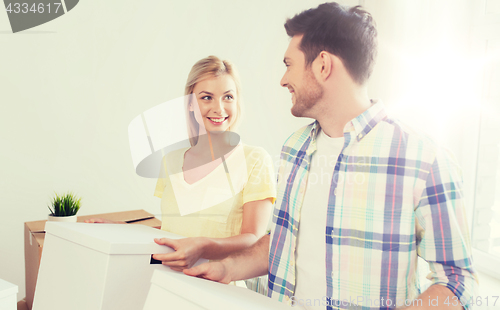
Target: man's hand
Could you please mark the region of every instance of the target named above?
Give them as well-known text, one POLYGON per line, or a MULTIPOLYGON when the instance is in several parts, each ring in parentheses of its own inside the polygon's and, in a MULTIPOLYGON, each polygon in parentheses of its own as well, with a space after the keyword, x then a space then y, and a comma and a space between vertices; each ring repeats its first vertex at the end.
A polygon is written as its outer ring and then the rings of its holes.
POLYGON ((256 243, 251 247, 235 253, 218 262, 210 262, 188 269, 184 269, 183 272, 187 275, 199 277, 226 284, 233 281, 248 279, 267 274, 268 264, 268 251, 270 239, 270 235, 265 235, 256 243))
POLYGON ((462 310, 464 309, 454 293, 449 289, 445 286, 437 284, 432 285, 425 291, 416 299, 414 299, 418 302, 412 302, 411 306, 405 307, 400 307, 396 310, 437 310, 441 309, 458 310, 462 310))
POLYGON ((199 237, 197 238, 172 239, 164 238, 153 240, 158 244, 167 246, 175 250, 175 252, 166 254, 153 254, 154 259, 162 261, 162 264, 167 266, 176 271, 181 271, 184 269, 192 267, 203 255, 205 247, 206 247, 208 242, 206 238, 199 237))
POLYGON ((195 267, 188 269, 183 270, 184 274, 191 276, 194 276, 226 284, 230 283, 231 279, 228 273, 228 269, 224 261, 205 263, 195 267))

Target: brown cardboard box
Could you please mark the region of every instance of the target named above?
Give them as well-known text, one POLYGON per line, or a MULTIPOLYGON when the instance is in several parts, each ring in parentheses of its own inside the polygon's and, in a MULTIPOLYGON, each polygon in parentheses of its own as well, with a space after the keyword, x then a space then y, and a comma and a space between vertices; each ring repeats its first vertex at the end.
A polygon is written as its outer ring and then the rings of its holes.
POLYGON ((29 309, 25 300, 25 299, 22 300, 17 303, 17 310, 29 310, 29 309))
MULTIPOLYGON (((44 229, 46 220, 39 221, 27 222, 25 224, 25 270, 26 292, 26 303, 29 309, 32 309, 34 295, 38 272, 42 251, 45 235, 44 229)), ((83 222, 88 219, 95 218, 100 218, 118 221, 122 221, 133 224, 140 224, 152 227, 159 228, 161 227, 161 221, 155 218, 154 215, 142 210, 136 210, 130 211, 82 216, 78 216, 78 222, 83 222)))

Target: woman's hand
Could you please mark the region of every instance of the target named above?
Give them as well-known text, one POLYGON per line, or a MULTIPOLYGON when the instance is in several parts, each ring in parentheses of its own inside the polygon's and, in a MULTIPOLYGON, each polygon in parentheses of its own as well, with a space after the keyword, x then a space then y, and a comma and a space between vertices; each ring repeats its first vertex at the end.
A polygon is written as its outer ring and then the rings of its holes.
POLYGON ((165 254, 153 254, 154 259, 162 261, 162 264, 169 266, 172 270, 181 271, 184 269, 192 267, 203 255, 205 249, 209 242, 209 238, 198 237, 194 238, 172 239, 165 238, 153 240, 158 244, 170 247, 176 252, 165 254))
POLYGON ((106 219, 98 218, 91 218, 93 219, 85 220, 85 223, 105 223, 122 224, 126 224, 126 222, 120 221, 114 221, 106 219))

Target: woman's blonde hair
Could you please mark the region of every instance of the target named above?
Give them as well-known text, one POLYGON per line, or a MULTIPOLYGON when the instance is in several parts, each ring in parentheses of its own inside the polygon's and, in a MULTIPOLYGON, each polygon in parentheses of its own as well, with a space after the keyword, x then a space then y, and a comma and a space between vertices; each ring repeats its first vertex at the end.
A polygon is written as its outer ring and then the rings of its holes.
MULTIPOLYGON (((194 88, 197 83, 209 78, 218 77, 227 74, 231 76, 236 86, 236 93, 237 103, 236 116, 232 117, 231 129, 234 130, 240 119, 242 111, 241 107, 242 103, 241 86, 238 74, 233 64, 227 60, 221 60, 215 56, 209 56, 200 60, 194 64, 188 76, 185 88, 185 95, 187 96, 193 93, 194 88)), ((188 132, 191 146, 197 145, 199 130, 199 125, 194 116, 194 112, 189 110, 189 102, 186 102, 187 104, 186 108, 187 114, 188 132)))

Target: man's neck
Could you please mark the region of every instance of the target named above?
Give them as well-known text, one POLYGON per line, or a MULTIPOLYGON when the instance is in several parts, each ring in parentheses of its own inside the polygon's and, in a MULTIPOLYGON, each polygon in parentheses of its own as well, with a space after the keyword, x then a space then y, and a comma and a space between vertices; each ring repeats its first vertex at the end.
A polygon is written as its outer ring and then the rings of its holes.
POLYGON ((371 102, 365 90, 363 88, 358 92, 344 93, 344 96, 336 96, 334 104, 327 104, 320 115, 316 118, 318 121, 323 131, 329 136, 334 138, 339 137, 343 137, 344 129, 346 124, 367 110, 371 106, 371 102))

